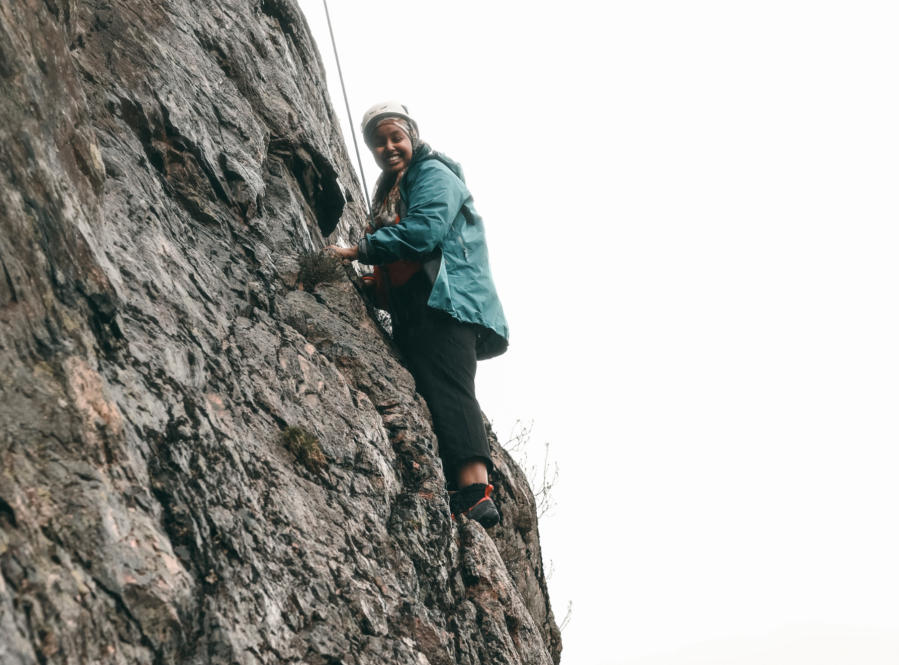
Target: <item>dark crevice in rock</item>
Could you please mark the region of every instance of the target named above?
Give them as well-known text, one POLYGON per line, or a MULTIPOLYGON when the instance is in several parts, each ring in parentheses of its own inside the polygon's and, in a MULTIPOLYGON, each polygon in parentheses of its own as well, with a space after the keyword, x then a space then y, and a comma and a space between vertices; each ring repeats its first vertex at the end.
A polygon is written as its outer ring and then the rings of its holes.
POLYGON ((229 209, 238 207, 203 152, 192 140, 182 134, 172 125, 169 112, 165 105, 157 99, 158 108, 154 107, 149 115, 141 102, 123 98, 118 98, 122 117, 140 141, 147 160, 163 179, 166 190, 192 218, 203 225, 220 226, 223 219, 209 200, 224 202, 229 209))
POLYGON ((12 508, 7 502, 0 498, 0 526, 5 530, 14 529, 18 527, 18 523, 15 516, 15 513, 12 508))
POLYGON ((303 64, 306 64, 305 51, 300 44, 296 42, 296 37, 298 29, 304 22, 297 6, 289 0, 260 0, 259 6, 262 13, 274 19, 279 26, 283 34, 289 38, 297 51, 303 58, 303 64))
POLYGON ((303 196, 313 210, 318 227, 322 235, 326 237, 334 231, 343 214, 347 201, 339 182, 337 172, 332 164, 310 145, 296 145, 292 139, 272 138, 269 147, 269 154, 275 156, 278 160, 267 160, 267 169, 270 174, 283 177, 282 163, 300 186, 303 196))
POLYGON ((0 308, 5 307, 16 301, 16 292, 7 266, 0 260, 0 268, 2 268, 2 279, 0 279, 0 308))

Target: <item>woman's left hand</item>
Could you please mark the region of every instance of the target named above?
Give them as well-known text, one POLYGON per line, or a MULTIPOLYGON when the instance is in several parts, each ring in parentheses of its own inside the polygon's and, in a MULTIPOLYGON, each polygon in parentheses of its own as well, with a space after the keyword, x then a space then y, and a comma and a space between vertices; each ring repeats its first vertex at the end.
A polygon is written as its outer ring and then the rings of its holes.
POLYGON ((342 260, 356 261, 359 257, 359 252, 358 245, 350 248, 343 248, 336 245, 331 245, 325 248, 325 249, 334 253, 342 260))

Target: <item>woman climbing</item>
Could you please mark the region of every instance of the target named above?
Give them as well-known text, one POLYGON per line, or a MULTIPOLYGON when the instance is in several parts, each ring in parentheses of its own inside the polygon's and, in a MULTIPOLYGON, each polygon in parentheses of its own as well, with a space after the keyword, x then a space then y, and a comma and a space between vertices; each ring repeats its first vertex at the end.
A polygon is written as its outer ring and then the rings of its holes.
POLYGON ((477 361, 501 355, 508 347, 508 328, 490 271, 483 221, 475 210, 460 166, 419 139, 418 126, 405 107, 393 101, 372 106, 362 120, 363 137, 382 172, 376 184, 373 205, 374 229, 368 226, 361 242, 353 248, 328 247, 342 258, 376 266, 379 302, 391 312, 394 337, 431 412, 449 490, 456 490, 449 499, 453 518, 465 515, 489 529, 499 521, 499 514, 489 495, 493 488, 487 479, 493 465, 474 385, 477 361))

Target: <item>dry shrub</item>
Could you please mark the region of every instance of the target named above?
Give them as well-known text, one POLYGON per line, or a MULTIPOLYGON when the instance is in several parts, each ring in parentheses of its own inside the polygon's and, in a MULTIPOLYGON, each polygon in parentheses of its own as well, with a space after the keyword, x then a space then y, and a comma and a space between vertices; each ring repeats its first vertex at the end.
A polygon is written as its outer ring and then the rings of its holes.
POLYGON ((319 285, 339 280, 345 273, 340 259, 330 252, 315 252, 299 256, 298 281, 302 284, 303 290, 311 292, 319 285))
POLYGON ((554 463, 551 468, 549 457, 549 441, 545 445, 545 455, 542 465, 530 464, 526 450, 533 427, 533 421, 526 423, 518 420, 513 427, 509 440, 501 444, 510 454, 519 466, 526 473, 527 480, 535 500, 538 519, 544 517, 554 508, 556 504, 552 491, 558 480, 559 474, 558 463, 554 463))

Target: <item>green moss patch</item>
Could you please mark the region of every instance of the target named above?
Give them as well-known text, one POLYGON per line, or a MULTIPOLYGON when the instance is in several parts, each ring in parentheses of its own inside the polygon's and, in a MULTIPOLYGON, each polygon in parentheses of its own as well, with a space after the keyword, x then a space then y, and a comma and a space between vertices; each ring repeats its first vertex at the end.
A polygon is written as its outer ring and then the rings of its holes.
POLYGON ((302 464, 313 472, 319 471, 327 466, 327 461, 321 449, 319 439, 301 426, 286 427, 282 432, 282 439, 285 446, 296 458, 302 464))

